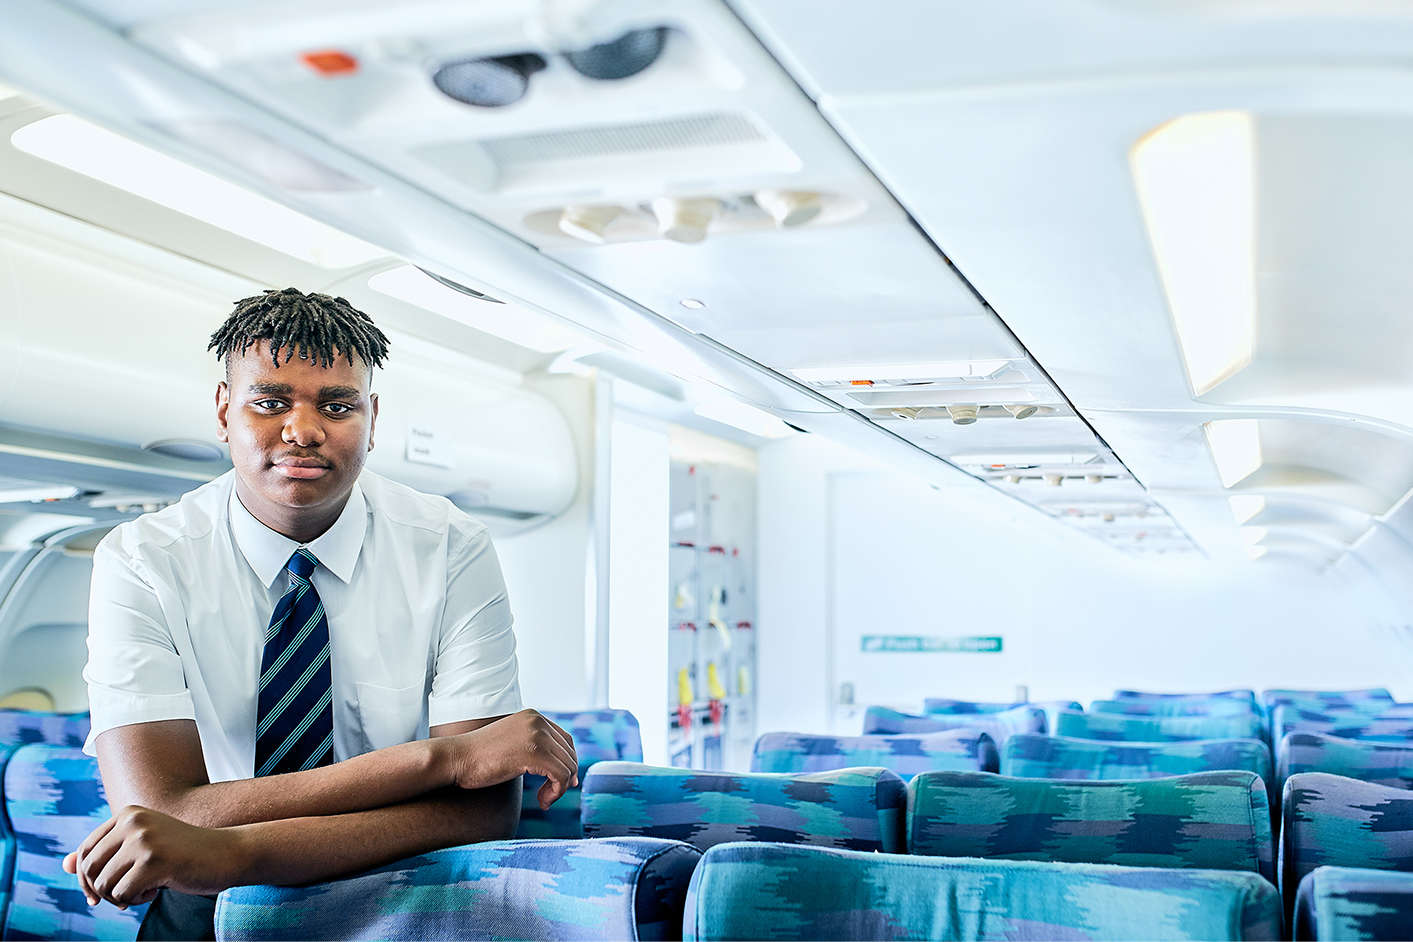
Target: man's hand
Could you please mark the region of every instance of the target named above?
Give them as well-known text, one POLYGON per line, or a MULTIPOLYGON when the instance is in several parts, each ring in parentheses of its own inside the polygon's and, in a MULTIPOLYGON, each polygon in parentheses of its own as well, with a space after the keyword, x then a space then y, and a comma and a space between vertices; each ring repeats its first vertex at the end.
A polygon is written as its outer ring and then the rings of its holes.
POLYGON ((91 832, 78 849, 64 857, 63 870, 76 874, 90 906, 103 899, 124 908, 152 901, 161 887, 194 894, 213 894, 242 882, 247 868, 247 851, 241 839, 241 828, 204 828, 190 825, 162 813, 131 804, 91 832))
POLYGON ((541 809, 546 809, 570 788, 578 785, 578 761, 572 738, 566 731, 533 709, 526 709, 469 732, 453 736, 434 738, 430 742, 445 750, 442 757, 451 783, 465 789, 477 789, 505 782, 523 774, 543 775, 547 780, 537 793, 541 809))

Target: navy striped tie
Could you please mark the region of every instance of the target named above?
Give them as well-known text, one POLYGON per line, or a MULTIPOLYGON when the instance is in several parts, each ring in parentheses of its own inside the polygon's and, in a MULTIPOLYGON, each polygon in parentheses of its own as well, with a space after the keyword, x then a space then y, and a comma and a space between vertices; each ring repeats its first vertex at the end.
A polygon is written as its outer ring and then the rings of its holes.
POLYGON ((277 604, 265 635, 257 714, 255 773, 256 777, 310 769, 333 762, 332 694, 328 624, 323 605, 310 578, 319 561, 306 548, 299 548, 285 566, 290 576, 288 589, 277 604))

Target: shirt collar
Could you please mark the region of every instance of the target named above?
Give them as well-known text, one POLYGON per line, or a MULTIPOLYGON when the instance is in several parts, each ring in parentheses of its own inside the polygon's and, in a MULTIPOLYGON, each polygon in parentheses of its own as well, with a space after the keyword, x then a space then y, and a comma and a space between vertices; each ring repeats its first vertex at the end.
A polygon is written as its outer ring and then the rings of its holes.
MULTIPOLYGON (((302 545, 269 528, 255 518, 240 502, 233 483, 229 501, 229 516, 232 533, 239 548, 254 572, 267 589, 283 571, 290 557, 302 545)), ((367 528, 367 504, 360 485, 355 483, 343 510, 332 526, 312 542, 305 544, 323 566, 344 583, 348 583, 353 573, 367 528)))

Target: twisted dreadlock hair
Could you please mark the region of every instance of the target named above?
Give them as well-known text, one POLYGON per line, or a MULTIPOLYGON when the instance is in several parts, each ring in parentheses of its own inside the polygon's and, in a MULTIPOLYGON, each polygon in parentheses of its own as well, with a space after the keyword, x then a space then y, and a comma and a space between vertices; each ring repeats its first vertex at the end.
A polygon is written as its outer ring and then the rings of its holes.
POLYGON ((317 293, 306 294, 291 287, 280 290, 269 290, 238 302, 230 316, 212 335, 208 348, 225 362, 228 375, 232 355, 241 356, 260 340, 268 340, 273 363, 278 367, 280 350, 286 350, 286 363, 296 354, 326 368, 342 355, 352 365, 355 353, 371 368, 381 365, 387 354, 389 340, 367 315, 351 306, 345 299, 317 293))

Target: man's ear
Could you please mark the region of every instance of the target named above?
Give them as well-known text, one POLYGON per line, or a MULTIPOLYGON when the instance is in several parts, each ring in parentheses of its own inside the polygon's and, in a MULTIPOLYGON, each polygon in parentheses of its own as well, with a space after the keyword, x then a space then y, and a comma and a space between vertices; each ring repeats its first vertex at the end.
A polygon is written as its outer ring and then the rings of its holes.
POLYGON ((217 434, 220 442, 229 442, 227 418, 230 394, 229 385, 224 381, 220 381, 216 389, 216 414, 218 426, 217 434))
POLYGON ((370 394, 371 412, 368 446, 367 450, 370 452, 374 449, 374 432, 378 411, 379 398, 376 393, 370 394))

